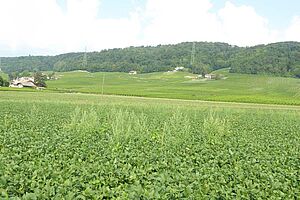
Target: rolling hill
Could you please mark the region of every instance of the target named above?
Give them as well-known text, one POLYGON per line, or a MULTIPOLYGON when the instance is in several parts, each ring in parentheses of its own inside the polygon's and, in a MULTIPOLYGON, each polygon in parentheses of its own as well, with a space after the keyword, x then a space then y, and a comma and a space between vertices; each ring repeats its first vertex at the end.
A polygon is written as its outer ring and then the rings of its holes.
POLYGON ((70 53, 54 56, 34 56, 12 57, 1 58, 2 63, 1 67, 6 73, 21 72, 25 70, 32 71, 62 71, 85 70, 92 72, 127 72, 131 70, 136 70, 143 73, 166 71, 182 66, 190 68, 190 72, 199 73, 208 72, 223 68, 231 68, 230 72, 237 73, 260 74, 272 74, 278 76, 289 76, 300 77, 300 42, 284 42, 265 45, 260 45, 252 47, 238 47, 223 43, 195 42, 194 57, 194 61, 191 65, 191 55, 193 43, 188 42, 172 45, 159 45, 155 47, 150 46, 144 47, 132 47, 121 49, 116 49, 104 50, 100 52, 78 53, 70 53))

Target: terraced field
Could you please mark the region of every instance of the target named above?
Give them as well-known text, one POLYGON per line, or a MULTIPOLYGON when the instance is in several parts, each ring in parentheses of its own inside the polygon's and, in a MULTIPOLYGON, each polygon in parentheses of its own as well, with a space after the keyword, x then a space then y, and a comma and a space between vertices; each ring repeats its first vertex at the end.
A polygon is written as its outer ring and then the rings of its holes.
POLYGON ((300 108, 296 106, 245 104, 176 100, 78 94, 41 93, 2 91, 0 97, 0 198, 49 199, 233 199, 297 199, 300 195, 299 173, 300 169, 300 108))

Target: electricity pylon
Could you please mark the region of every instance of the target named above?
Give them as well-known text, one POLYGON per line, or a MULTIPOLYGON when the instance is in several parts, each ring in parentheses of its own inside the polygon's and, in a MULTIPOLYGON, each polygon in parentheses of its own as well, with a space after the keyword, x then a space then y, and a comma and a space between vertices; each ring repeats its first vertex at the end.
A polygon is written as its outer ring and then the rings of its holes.
POLYGON ((85 46, 85 52, 83 58, 83 68, 86 69, 87 69, 87 49, 85 46))
POLYGON ((191 58, 190 65, 192 66, 194 64, 195 60, 195 48, 196 44, 197 43, 193 42, 191 54, 191 58))

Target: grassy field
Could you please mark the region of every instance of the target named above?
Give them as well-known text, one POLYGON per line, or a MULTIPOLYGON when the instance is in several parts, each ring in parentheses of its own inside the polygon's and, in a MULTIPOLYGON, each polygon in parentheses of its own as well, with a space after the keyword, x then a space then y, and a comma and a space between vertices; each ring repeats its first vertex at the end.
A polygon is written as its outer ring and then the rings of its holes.
POLYGON ((133 75, 129 75, 126 73, 99 73, 77 72, 67 72, 58 74, 62 77, 58 80, 48 82, 48 90, 56 91, 69 92, 96 93, 102 93, 102 88, 105 94, 113 94, 134 96, 153 97, 182 99, 218 101, 237 102, 260 103, 279 104, 300 105, 300 79, 255 75, 229 74, 227 70, 221 70, 217 72, 222 74, 227 78, 223 80, 212 80, 208 81, 202 80, 194 80, 189 77, 196 76, 186 72, 168 73, 164 72, 133 75), (103 76, 105 76, 103 87, 102 86, 103 80, 103 76))
MULTIPOLYGON (((300 105, 300 79, 279 77, 273 77, 265 75, 256 75, 236 74, 228 73, 228 68, 214 72, 225 75, 225 79, 219 80, 209 80, 193 79, 196 75, 185 72, 169 73, 165 72, 151 73, 146 74, 130 75, 126 73, 114 73, 110 72, 100 73, 91 73, 84 71, 78 71, 57 73, 59 80, 47 81, 48 87, 44 92, 80 93, 93 93, 98 94, 103 92, 104 94, 162 98, 197 100, 232 102, 261 103, 266 104, 300 105)), ((16 88, 0 88, 0 91, 33 91, 35 90, 23 88, 21 89, 16 88)))
POLYGON ((25 92, 1 91, 0 96, 0 198, 49 199, 195 199, 297 199, 300 195, 299 175, 300 157, 300 106, 294 106, 227 103, 196 101, 127 97, 86 94, 68 94, 37 92, 25 92))

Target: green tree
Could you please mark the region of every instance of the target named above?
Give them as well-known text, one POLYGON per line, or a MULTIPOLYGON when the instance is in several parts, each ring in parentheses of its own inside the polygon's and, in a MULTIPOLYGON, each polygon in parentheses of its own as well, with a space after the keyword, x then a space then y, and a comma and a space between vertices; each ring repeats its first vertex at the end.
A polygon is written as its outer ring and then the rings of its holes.
POLYGON ((51 80, 55 79, 55 72, 54 71, 49 74, 48 75, 49 79, 51 80))
POLYGON ((190 69, 191 69, 190 71, 195 74, 201 74, 202 76, 206 76, 204 75, 210 72, 209 66, 205 64, 201 63, 198 64, 194 65, 196 66, 191 66, 190 69))
POLYGON ((24 70, 21 74, 20 72, 20 76, 23 77, 27 77, 31 76, 31 74, 28 70, 24 70))
POLYGON ((9 82, 7 80, 3 79, 4 78, 0 76, 0 86, 7 87, 9 86, 9 82))
POLYGON ((59 61, 55 63, 53 67, 53 70, 58 71, 67 71, 67 61, 59 61))
POLYGON ((36 86, 40 87, 44 87, 48 86, 46 84, 47 76, 41 72, 39 71, 37 72, 35 72, 33 78, 34 76, 34 81, 36 85, 36 86))
POLYGON ((3 83, 3 87, 8 87, 9 86, 9 82, 6 80, 4 80, 3 83))
POLYGON ((4 82, 4 80, 0 75, 0 86, 3 86, 4 82))
POLYGON ((295 69, 294 69, 293 73, 295 77, 300 78, 300 67, 295 69))
POLYGON ((8 75, 10 80, 17 79, 15 78, 19 77, 19 73, 17 72, 10 72, 12 73, 8 73, 10 74, 8 75))

